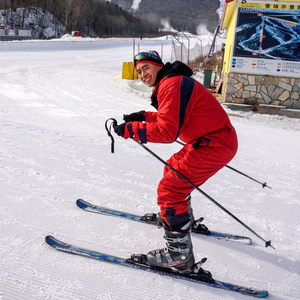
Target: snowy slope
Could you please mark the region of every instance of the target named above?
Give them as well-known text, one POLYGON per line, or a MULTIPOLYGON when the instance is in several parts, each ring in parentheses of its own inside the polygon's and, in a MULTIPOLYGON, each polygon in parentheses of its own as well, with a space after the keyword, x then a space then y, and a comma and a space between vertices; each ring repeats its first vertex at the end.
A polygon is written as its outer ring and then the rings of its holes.
MULTIPOLYGON (((132 39, 60 39, 62 40, 0 43, 0 187, 1 191, 0 210, 0 300, 64 299, 68 300, 81 299, 249 299, 249 297, 193 284, 74 256, 56 251, 45 244, 44 237, 49 234, 66 241, 104 252, 126 257, 133 253, 146 252, 164 245, 163 232, 155 227, 115 218, 86 213, 76 207, 75 201, 78 197, 100 205, 138 214, 157 211, 156 188, 162 174, 163 165, 134 142, 116 137, 115 155, 110 153, 110 141, 104 128, 104 121, 112 116, 121 122, 123 114, 150 108, 148 98, 150 90, 138 81, 121 80, 122 62, 132 61, 132 39)), ((195 217, 204 216, 207 224, 212 230, 224 231, 251 236, 254 243, 250 246, 203 237, 192 236, 196 258, 209 257, 204 267, 211 271, 216 279, 269 290, 271 300, 300 299, 300 226, 299 222, 300 204, 299 198, 300 190, 300 120, 249 113, 233 113, 231 119, 239 136, 239 152, 229 165, 269 185, 272 189, 263 188, 258 184, 226 168, 200 187, 268 241, 270 238, 276 250, 265 248, 262 242, 199 193, 192 193, 195 217)), ((170 60, 172 43, 165 39, 142 39, 141 50, 153 49, 159 51, 164 43, 164 61, 170 60)), ((149 148, 165 159, 181 148, 175 144, 148 144, 149 148)))

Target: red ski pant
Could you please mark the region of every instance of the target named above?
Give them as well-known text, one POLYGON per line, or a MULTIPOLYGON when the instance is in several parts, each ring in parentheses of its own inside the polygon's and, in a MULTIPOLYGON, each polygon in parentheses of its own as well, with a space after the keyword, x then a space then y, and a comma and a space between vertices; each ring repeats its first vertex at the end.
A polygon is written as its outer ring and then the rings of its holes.
MULTIPOLYGON (((195 185, 200 186, 228 163, 235 156, 237 149, 237 139, 235 131, 233 127, 228 127, 220 132, 206 136, 210 141, 207 147, 207 140, 203 140, 199 148, 194 148, 192 144, 186 144, 179 152, 175 154, 166 162, 195 185)), ((188 210, 188 204, 187 197, 194 189, 192 186, 166 166, 165 165, 163 177, 159 183, 157 192, 158 196, 157 202, 160 207, 163 220, 171 227, 175 227, 186 222, 190 217, 188 210)))

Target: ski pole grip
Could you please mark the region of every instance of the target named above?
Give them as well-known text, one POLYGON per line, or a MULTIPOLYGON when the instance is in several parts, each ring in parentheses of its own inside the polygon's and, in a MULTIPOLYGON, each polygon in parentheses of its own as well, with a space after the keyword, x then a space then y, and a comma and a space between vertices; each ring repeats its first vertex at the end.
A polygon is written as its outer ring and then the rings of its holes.
POLYGON ((114 139, 111 133, 112 126, 114 129, 117 125, 118 127, 117 120, 113 118, 110 118, 106 120, 105 125, 106 130, 108 135, 111 139, 111 153, 114 153, 114 139), (108 128, 108 121, 112 121, 109 126, 108 128))

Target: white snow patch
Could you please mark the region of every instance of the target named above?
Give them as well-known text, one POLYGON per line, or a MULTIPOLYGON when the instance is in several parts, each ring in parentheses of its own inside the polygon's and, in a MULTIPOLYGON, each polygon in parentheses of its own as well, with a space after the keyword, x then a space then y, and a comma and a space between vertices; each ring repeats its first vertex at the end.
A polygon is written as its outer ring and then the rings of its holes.
POLYGON ((207 26, 206 24, 199 24, 196 30, 197 34, 202 36, 209 35, 207 36, 211 35, 210 31, 208 31, 207 26))
POLYGON ((142 0, 133 0, 132 6, 131 9, 134 10, 138 10, 139 6, 139 5, 142 0))
POLYGON ((162 18, 161 23, 163 25, 163 29, 162 27, 161 31, 172 32, 176 32, 178 31, 173 28, 172 27, 167 19, 163 19, 162 18))

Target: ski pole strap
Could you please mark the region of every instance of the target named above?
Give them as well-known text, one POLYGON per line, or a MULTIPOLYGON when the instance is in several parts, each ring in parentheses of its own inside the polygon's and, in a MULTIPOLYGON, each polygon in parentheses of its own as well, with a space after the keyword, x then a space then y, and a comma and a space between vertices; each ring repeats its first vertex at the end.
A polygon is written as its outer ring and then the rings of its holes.
POLYGON ((108 135, 111 139, 111 153, 114 153, 114 139, 111 133, 112 127, 115 128, 113 127, 117 126, 117 122, 116 119, 112 118, 108 118, 110 119, 106 120, 105 125, 106 130, 108 135), (111 121, 112 121, 109 126, 108 127, 108 122, 111 121))

